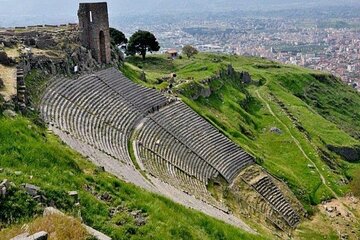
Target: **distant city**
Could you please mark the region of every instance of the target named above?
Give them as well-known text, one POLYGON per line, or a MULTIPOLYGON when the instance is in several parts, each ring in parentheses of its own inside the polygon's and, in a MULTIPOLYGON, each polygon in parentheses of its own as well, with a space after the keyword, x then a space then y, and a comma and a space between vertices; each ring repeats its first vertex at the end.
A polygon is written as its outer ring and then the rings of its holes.
POLYGON ((360 91, 360 16, 347 9, 330 9, 317 15, 317 11, 302 13, 298 11, 286 11, 259 17, 253 15, 247 16, 240 16, 235 13, 219 14, 210 14, 199 16, 183 16, 179 19, 154 17, 145 22, 137 21, 121 24, 121 28, 128 36, 136 29, 147 29, 153 31, 160 41, 163 51, 176 48, 179 52, 184 45, 190 44, 203 51, 263 57, 276 61, 288 64, 292 64, 331 73, 339 77, 346 83, 360 91))
MULTIPOLYGON (((329 72, 339 77, 346 83, 360 91, 360 2, 349 0, 339 2, 334 0, 308 1, 296 1, 296 6, 281 0, 273 1, 265 4, 260 4, 261 1, 255 1, 246 8, 246 1, 229 1, 221 8, 218 2, 212 2, 212 7, 206 6, 202 9, 203 0, 192 1, 188 0, 179 5, 177 1, 163 1, 154 5, 150 1, 143 0, 145 5, 141 9, 131 8, 132 1, 127 0, 125 5, 120 2, 110 0, 111 25, 124 32, 127 37, 139 29, 152 31, 157 37, 161 45, 161 51, 164 52, 169 49, 180 51, 183 46, 189 44, 201 51, 214 52, 262 57, 288 64, 293 64, 317 70, 329 72), (284 9, 292 7, 297 9, 284 9), (175 8, 181 4, 181 8, 175 8)), ((72 22, 76 22, 76 16, 66 8, 62 9, 61 14, 50 14, 46 16, 37 14, 36 7, 27 2, 27 6, 21 8, 22 15, 8 15, 4 12, 0 14, 0 26, 19 26, 45 23, 56 24, 72 22)), ((9 0, 5 0, 10 10, 15 3, 9 0)), ((76 5, 77 3, 67 0, 68 4, 76 5)), ((54 11, 54 9, 48 6, 49 10, 54 11)))

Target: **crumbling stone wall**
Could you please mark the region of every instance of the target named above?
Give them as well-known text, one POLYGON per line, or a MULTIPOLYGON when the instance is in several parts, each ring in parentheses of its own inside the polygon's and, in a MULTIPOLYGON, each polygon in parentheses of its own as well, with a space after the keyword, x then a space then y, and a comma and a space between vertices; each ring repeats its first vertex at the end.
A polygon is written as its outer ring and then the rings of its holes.
POLYGON ((96 60, 100 63, 110 64, 111 59, 110 36, 107 3, 103 2, 101 3, 80 3, 78 13, 79 22, 80 38, 82 45, 87 48, 92 50, 92 52, 96 60))

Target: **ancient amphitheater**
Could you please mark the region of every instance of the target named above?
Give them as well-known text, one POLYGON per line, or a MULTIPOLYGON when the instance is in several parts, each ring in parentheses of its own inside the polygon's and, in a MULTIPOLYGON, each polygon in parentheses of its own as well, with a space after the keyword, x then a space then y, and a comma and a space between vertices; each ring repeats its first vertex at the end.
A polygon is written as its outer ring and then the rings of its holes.
POLYGON ((97 164, 126 181, 131 182, 150 191, 162 194, 186 206, 197 209, 207 214, 252 232, 253 230, 237 218, 229 213, 227 207, 222 203, 216 200, 207 189, 208 182, 217 179, 221 179, 231 186, 235 179, 240 179, 256 192, 267 205, 291 227, 295 227, 300 221, 300 216, 282 192, 267 173, 254 171, 252 167, 256 165, 254 158, 232 142, 215 128, 178 99, 168 98, 155 90, 145 88, 135 84, 122 75, 118 70, 112 68, 91 74, 84 75, 77 79, 56 78, 52 81, 43 97, 41 108, 41 114, 54 132, 60 136, 62 140, 97 164))

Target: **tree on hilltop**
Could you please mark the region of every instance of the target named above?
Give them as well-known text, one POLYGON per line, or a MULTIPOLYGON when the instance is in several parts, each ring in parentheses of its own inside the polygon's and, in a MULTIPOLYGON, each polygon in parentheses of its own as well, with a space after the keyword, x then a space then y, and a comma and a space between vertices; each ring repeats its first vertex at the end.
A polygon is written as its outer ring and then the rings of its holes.
POLYGON ((183 47, 182 52, 186 55, 187 55, 188 58, 190 58, 195 55, 198 54, 198 50, 194 47, 190 45, 187 45, 183 47))
POLYGON ((113 43, 118 46, 121 45, 126 44, 128 41, 128 39, 126 38, 124 33, 114 28, 110 28, 110 35, 112 43, 113 43))
POLYGON ((154 34, 151 33, 147 31, 138 30, 140 31, 135 32, 130 38, 127 48, 127 52, 125 52, 129 55, 134 55, 137 53, 141 55, 144 60, 146 56, 146 54, 149 50, 149 52, 159 51, 160 49, 159 43, 154 35, 154 34))

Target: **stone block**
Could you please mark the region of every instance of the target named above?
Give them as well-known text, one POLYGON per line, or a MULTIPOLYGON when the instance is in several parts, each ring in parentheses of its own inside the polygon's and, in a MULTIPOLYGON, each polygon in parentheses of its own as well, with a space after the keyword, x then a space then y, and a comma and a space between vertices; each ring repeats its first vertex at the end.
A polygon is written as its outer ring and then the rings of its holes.
POLYGON ((29 240, 47 240, 48 238, 48 233, 44 231, 43 231, 36 233, 28 237, 29 240))
POLYGON ((64 213, 63 213, 59 210, 55 208, 51 207, 48 207, 44 209, 43 216, 47 216, 55 214, 56 215, 62 215, 63 217, 64 213))
POLYGON ((40 191, 40 187, 34 186, 36 185, 28 184, 27 183, 23 185, 26 192, 30 195, 34 197, 35 196, 37 196, 39 191, 40 191))

